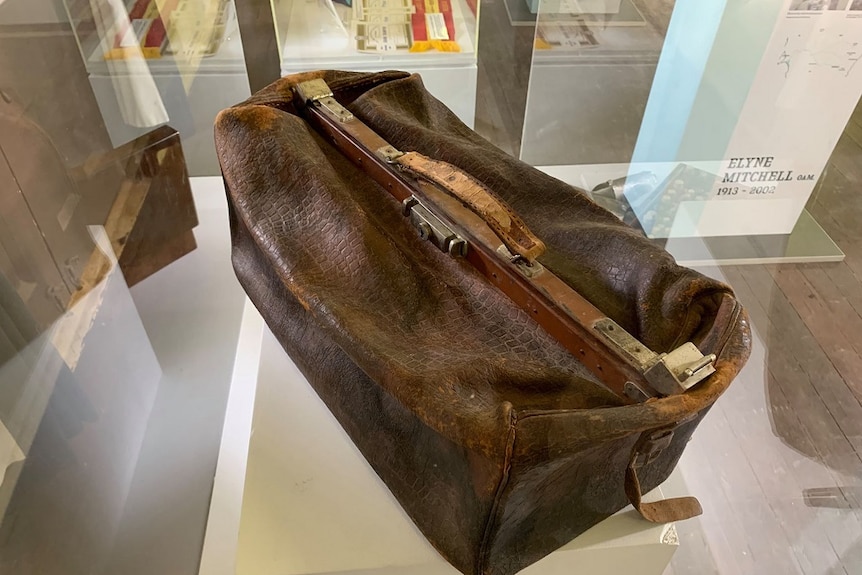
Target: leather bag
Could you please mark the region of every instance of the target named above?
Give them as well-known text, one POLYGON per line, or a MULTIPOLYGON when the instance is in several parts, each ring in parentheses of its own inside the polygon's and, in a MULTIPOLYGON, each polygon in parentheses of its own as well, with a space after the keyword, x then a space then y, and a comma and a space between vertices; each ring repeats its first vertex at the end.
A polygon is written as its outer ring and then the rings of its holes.
POLYGON ((285 77, 219 115, 215 128, 216 146, 228 196, 233 264, 240 282, 279 341, 417 526, 445 559, 466 575, 509 575, 535 562, 631 502, 648 521, 668 521, 700 513, 693 497, 648 504, 639 497, 669 477, 695 427, 742 367, 750 351, 748 320, 729 287, 676 264, 671 256, 588 199, 587 195, 503 153, 471 130, 425 90, 420 77, 401 72, 363 73, 324 71, 285 77), (631 404, 602 386, 584 365, 474 269, 423 241, 402 214, 400 204, 302 119, 293 86, 310 78, 323 78, 343 105, 394 146, 450 163, 488 187, 512 207, 548 247, 539 261, 651 349, 665 352, 688 340, 717 357, 714 374, 685 393, 631 404))

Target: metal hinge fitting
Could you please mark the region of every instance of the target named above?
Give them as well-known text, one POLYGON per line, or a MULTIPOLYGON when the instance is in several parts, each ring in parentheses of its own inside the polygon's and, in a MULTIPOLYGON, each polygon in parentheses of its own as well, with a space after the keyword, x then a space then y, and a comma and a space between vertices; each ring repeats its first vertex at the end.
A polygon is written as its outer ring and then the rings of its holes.
POLYGON ((296 92, 305 103, 311 105, 318 105, 331 117, 342 123, 350 122, 355 118, 350 111, 335 100, 333 93, 325 81, 319 78, 299 83, 296 87, 296 92))
MULTIPOLYGON (((714 354, 703 355, 693 343, 688 342, 667 353, 658 354, 639 341, 611 319, 607 318, 594 323, 594 328, 629 358, 642 372, 645 379, 656 392, 663 395, 671 395, 685 392, 711 375, 716 371, 714 365, 716 358, 714 354)), ((642 400, 652 395, 633 382, 627 382, 623 391, 635 400, 642 400)))

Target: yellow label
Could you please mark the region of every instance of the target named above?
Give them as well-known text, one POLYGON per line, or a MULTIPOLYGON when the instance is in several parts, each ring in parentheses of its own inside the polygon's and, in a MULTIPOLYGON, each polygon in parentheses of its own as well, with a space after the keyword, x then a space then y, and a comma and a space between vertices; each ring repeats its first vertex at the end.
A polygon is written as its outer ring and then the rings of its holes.
POLYGON ((156 19, 160 16, 158 4, 154 1, 149 3, 145 11, 144 18, 156 19))

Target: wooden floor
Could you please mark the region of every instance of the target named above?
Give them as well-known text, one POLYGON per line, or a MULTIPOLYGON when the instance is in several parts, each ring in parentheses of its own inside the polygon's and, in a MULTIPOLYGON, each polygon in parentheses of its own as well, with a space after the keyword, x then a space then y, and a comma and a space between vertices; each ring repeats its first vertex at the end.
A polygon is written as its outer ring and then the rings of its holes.
POLYGON ((680 467, 689 487, 702 499, 706 512, 700 520, 680 525, 681 546, 673 564, 673 573, 749 573, 862 574, 862 330, 862 160, 862 105, 858 106, 807 208, 846 254, 845 262, 824 264, 735 266, 710 271, 728 280, 751 315, 755 333, 755 350, 747 368, 697 432, 680 467))
MULTIPOLYGON (((700 498, 705 510, 703 517, 678 524, 680 547, 666 574, 862 575, 862 320, 862 105, 858 106, 844 133, 807 209, 847 255, 842 263, 793 265, 753 265, 703 269, 707 273, 729 282, 751 315, 756 340, 752 357, 742 374, 701 425, 679 465, 690 492, 700 498)), ((533 27, 511 27, 502 0, 482 0, 477 130, 506 151, 518 155, 526 101, 533 27)), ((661 5, 651 14, 644 12, 651 23, 665 21, 661 5)))

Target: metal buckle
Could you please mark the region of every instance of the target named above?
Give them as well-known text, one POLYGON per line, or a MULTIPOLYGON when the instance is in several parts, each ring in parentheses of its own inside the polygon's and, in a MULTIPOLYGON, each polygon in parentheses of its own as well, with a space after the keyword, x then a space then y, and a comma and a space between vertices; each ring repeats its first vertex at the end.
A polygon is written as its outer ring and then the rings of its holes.
POLYGON ((674 429, 664 429, 652 433, 639 447, 632 463, 633 467, 637 468, 653 462, 671 444, 674 434, 674 429))

